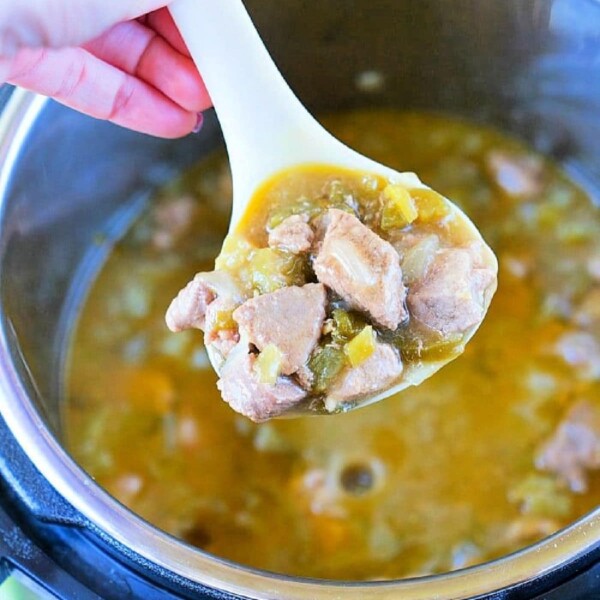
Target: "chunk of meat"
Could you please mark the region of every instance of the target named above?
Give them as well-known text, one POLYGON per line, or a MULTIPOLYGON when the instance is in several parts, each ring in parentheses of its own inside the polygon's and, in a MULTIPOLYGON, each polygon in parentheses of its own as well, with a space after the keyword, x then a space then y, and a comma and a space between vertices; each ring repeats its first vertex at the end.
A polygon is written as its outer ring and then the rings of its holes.
POLYGON ((398 352, 389 344, 377 342, 372 355, 355 368, 346 367, 329 389, 326 400, 326 407, 328 411, 333 411, 341 404, 351 402, 363 396, 377 393, 385 390, 400 377, 403 371, 403 366, 398 352))
POLYGON ((268 243, 271 248, 279 248, 294 253, 302 253, 307 252, 311 249, 314 238, 314 233, 308 222, 308 215, 292 215, 283 221, 269 233, 268 243))
POLYGON ((586 470, 600 468, 600 408, 587 401, 579 401, 571 407, 553 434, 539 449, 536 456, 536 467, 554 473, 568 485, 572 491, 581 493, 587 491, 587 483, 586 470))
POLYGON ((342 519, 348 517, 347 496, 339 483, 339 473, 335 471, 336 467, 332 466, 328 469, 314 466, 299 472, 290 480, 291 498, 296 505, 308 516, 327 516, 342 519))
POLYGON ((531 256, 515 254, 506 251, 500 258, 500 263, 505 273, 516 279, 525 279, 532 273, 534 266, 534 262, 531 256))
POLYGON ((208 306, 216 297, 216 293, 204 278, 202 273, 198 273, 178 294, 171 303, 167 311, 165 320, 168 327, 171 331, 177 332, 192 328, 200 329, 204 329, 205 325, 206 310, 208 306))
POLYGON ((324 284, 308 284, 301 287, 295 286, 286 287, 249 300, 236 309, 232 316, 239 326, 240 333, 247 335, 249 341, 262 351, 268 344, 274 344, 281 352, 283 356, 281 368, 284 375, 292 374, 305 364, 321 335, 321 331, 326 314, 327 293, 324 284))
POLYGON ((600 287, 595 287, 586 294, 577 308, 574 317, 575 322, 582 327, 600 327, 600 287))
POLYGON ((256 422, 262 422, 274 417, 281 415, 300 402, 306 397, 307 392, 288 377, 279 377, 274 385, 260 383, 254 368, 257 356, 249 352, 249 344, 245 341, 241 341, 229 355, 221 370, 220 378, 217 384, 223 398, 234 410, 256 422))
POLYGON ((326 226, 323 239, 313 265, 317 279, 333 290, 355 309, 369 313, 375 323, 394 331, 408 315, 404 303, 406 295, 406 290, 403 283, 399 257, 392 245, 378 236, 362 223, 354 216, 339 209, 329 209, 325 222, 326 226))
POLYGON ((596 281, 600 281, 600 255, 596 254, 589 258, 587 262, 587 271, 590 276, 596 281))
POLYGON ((556 353, 567 363, 575 367, 580 375, 583 379, 595 379, 600 378, 600 345, 594 335, 590 333, 582 331, 571 331, 561 336, 556 343, 556 353))
POLYGON ((192 196, 183 196, 181 197, 172 199, 158 205, 154 212, 154 218, 156 225, 155 231, 152 237, 152 243, 158 249, 169 249, 188 231, 192 223, 197 204, 192 196))
POLYGON ((191 328, 202 329, 205 333, 204 340, 206 346, 211 345, 219 351, 225 357, 238 341, 239 337, 236 324, 231 317, 233 310, 240 304, 241 298, 240 292, 232 277, 223 271, 214 271, 203 273, 198 273, 179 293, 171 303, 166 314, 166 323, 170 330, 176 332, 191 328), (223 319, 228 316, 231 324, 223 324, 223 319))
POLYGON ((411 315, 426 326, 444 335, 464 332, 482 321, 486 308, 486 299, 493 290, 496 282, 495 272, 489 267, 477 266, 477 259, 469 248, 440 250, 436 255, 424 278, 409 290, 408 305, 411 315))
POLYGON ((130 473, 126 472, 121 475, 106 482, 106 488, 111 491, 109 492, 123 503, 131 502, 137 497, 142 490, 146 482, 142 476, 136 473, 130 473))
MULTIPOLYGON (((225 358, 232 351, 239 341, 240 337, 237 331, 229 329, 221 330, 213 332, 210 344, 214 348, 225 358)), ((205 340, 205 345, 208 346, 208 345, 205 340)))
POLYGON ((294 376, 295 380, 305 389, 309 391, 312 389, 315 379, 314 374, 307 365, 303 365, 295 372, 294 376))
POLYGON ((487 155, 486 164, 488 172, 494 181, 507 195, 517 198, 527 198, 540 193, 543 189, 543 180, 544 164, 539 158, 531 156, 520 156, 507 153, 502 151, 494 150, 487 155))

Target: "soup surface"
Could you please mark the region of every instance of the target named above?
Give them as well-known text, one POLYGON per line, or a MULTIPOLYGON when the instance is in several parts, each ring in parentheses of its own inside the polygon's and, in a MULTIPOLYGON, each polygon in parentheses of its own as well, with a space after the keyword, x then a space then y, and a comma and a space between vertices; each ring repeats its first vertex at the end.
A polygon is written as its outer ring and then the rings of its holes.
POLYGON ((231 189, 225 156, 219 152, 164 189, 110 255, 84 304, 71 346, 64 416, 70 451, 102 487, 151 523, 209 552, 248 565, 289 574, 338 579, 388 579, 461 568, 510 552, 552 533, 596 506, 600 493, 600 401, 600 214, 587 196, 551 163, 499 132, 442 116, 367 111, 330 117, 325 124, 338 137, 361 152, 398 170, 415 170, 425 183, 461 204, 500 258, 499 289, 482 326, 462 356, 426 383, 373 406, 346 414, 254 424, 231 411, 220 399, 199 332, 169 333, 164 323, 164 310, 192 272, 210 270, 227 228, 231 189))

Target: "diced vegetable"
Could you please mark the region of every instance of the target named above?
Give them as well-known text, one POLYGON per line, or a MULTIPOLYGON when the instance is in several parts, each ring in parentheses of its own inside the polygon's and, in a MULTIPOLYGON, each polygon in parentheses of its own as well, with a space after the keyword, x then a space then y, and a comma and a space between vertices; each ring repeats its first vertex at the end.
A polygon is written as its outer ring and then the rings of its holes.
POLYGON ((232 315, 234 311, 228 310, 224 310, 216 312, 213 327, 216 330, 223 330, 236 329, 237 325, 232 315))
POLYGON ((362 331, 344 346, 344 351, 352 367, 357 367, 370 357, 375 350, 375 337, 372 326, 369 325, 364 327, 362 331))
POLYGON ((122 314, 134 318, 143 318, 147 316, 151 309, 151 292, 149 286, 138 285, 138 282, 133 278, 129 285, 125 285, 121 293, 121 297, 116 301, 110 302, 114 307, 115 316, 122 314))
POLYGON ((275 453, 285 453, 291 451, 292 447, 288 440, 274 427, 272 423, 263 423, 256 428, 253 440, 253 446, 258 452, 275 453))
POLYGON ((460 355, 464 350, 462 333, 444 337, 432 334, 428 339, 424 334, 413 331, 408 327, 395 332, 393 337, 392 342, 399 350, 404 361, 409 362, 414 362, 420 360, 442 360, 460 355))
POLYGON ((403 542, 402 538, 386 520, 380 518, 375 519, 368 537, 368 546, 371 558, 376 561, 386 562, 391 560, 397 556, 403 549, 403 542))
POLYGON ((410 194, 416 205, 418 213, 418 221, 422 223, 427 223, 440 220, 447 216, 450 210, 444 197, 433 190, 425 188, 415 188, 410 190, 410 194))
POLYGON ((243 237, 232 233, 225 238, 221 252, 215 261, 215 269, 236 270, 244 266, 247 262, 252 254, 254 247, 243 237))
POLYGON ((249 266, 253 287, 261 294, 269 293, 286 286, 306 284, 306 259, 300 256, 285 251, 266 248, 256 251, 251 258, 249 266))
POLYGON ((364 187, 365 191, 369 192, 378 191, 380 183, 378 177, 371 175, 364 175, 361 181, 362 186, 364 187))
POLYGON ((424 278, 437 250, 439 249, 439 237, 433 234, 425 237, 412 247, 405 251, 401 263, 404 282, 409 285, 424 278))
POLYGON ((385 187, 382 193, 383 209, 382 211, 381 224, 382 229, 386 230, 405 227, 414 221, 418 216, 417 209, 409 191, 403 187, 397 184, 390 184, 385 187))
POLYGON ((283 356, 278 347, 273 344, 268 344, 258 356, 255 365, 256 372, 258 376, 260 383, 274 385, 281 372, 281 367, 283 356))
POLYGON ((336 208, 343 210, 352 214, 356 213, 357 205, 356 201, 350 189, 345 188, 340 181, 334 180, 326 186, 323 192, 323 196, 316 198, 309 198, 305 196, 300 196, 297 200, 275 208, 271 213, 267 222, 267 231, 270 231, 279 225, 287 218, 293 215, 307 215, 311 220, 331 208, 336 208))
POLYGON ((275 208, 270 215, 267 224, 267 230, 270 231, 282 223, 287 218, 294 215, 308 215, 309 218, 313 218, 319 214, 324 210, 324 206, 316 200, 311 200, 303 195, 294 202, 275 208))
POLYGON ((559 240, 568 244, 573 244, 585 242, 595 238, 597 235, 597 225, 594 221, 584 222, 586 221, 577 222, 563 221, 557 227, 556 234, 559 240))
POLYGON ((341 181, 335 179, 326 185, 326 193, 328 197, 330 203, 336 204, 340 203, 344 203, 346 196, 351 195, 349 191, 344 186, 341 181))
POLYGON ((287 218, 292 215, 298 213, 290 212, 290 211, 288 206, 285 206, 271 212, 267 221, 266 230, 270 232, 278 226, 287 218))
POLYGON ((321 210, 325 211, 329 208, 336 208, 354 214, 358 206, 356 199, 351 188, 347 186, 340 180, 335 179, 325 186, 325 198, 320 199, 321 210))
POLYGON ((342 344, 344 344, 349 341, 359 333, 364 327, 366 323, 363 317, 354 311, 350 312, 342 309, 335 309, 332 314, 333 320, 333 327, 331 332, 333 341, 342 344))
POLYGON ((518 504, 522 513, 543 517, 550 517, 557 518, 567 516, 571 510, 571 500, 565 488, 558 483, 554 478, 536 474, 531 474, 508 492, 508 498, 511 503, 518 504))
POLYGON ((325 392, 346 364, 346 358, 343 350, 333 345, 327 345, 312 356, 309 362, 308 366, 314 376, 313 387, 312 392, 319 394, 325 392))

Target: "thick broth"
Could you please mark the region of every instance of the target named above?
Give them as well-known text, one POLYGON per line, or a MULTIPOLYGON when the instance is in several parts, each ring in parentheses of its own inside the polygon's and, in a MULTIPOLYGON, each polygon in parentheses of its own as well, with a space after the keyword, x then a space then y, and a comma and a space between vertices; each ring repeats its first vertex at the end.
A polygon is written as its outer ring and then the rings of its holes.
MULTIPOLYGON (((371 407, 343 415, 254 424, 235 414, 221 400, 198 333, 169 334, 162 319, 168 302, 192 272, 211 269, 226 230, 230 190, 225 156, 213 157, 158 194, 155 202, 113 251, 84 305, 71 350, 65 417, 69 446, 79 463, 114 496, 155 525, 214 554, 252 566, 296 575, 351 579, 387 579, 456 569, 504 554, 550 534, 596 506, 600 495, 600 476, 589 475, 587 493, 574 493, 561 479, 535 468, 536 450, 554 431, 567 409, 581 398, 598 405, 600 369, 569 363, 556 349, 559 338, 579 328, 573 320, 589 291, 599 287, 600 215, 587 196, 553 165, 499 132, 444 117, 390 112, 365 112, 335 116, 326 121, 331 131, 360 152, 400 170, 415 170, 427 184, 459 203, 473 219, 500 259, 500 285, 488 316, 463 356, 423 385, 371 407), (498 153, 534 164, 539 186, 522 198, 490 166, 490 156, 498 153)), ((600 344, 600 332, 588 325, 600 344)))

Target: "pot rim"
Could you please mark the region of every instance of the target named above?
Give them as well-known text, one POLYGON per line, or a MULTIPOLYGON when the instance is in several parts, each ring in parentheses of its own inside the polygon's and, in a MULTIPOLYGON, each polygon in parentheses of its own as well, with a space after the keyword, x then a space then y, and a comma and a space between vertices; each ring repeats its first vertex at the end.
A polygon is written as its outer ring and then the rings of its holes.
MULTIPOLYGON (((296 578, 248 568, 213 556, 191 547, 149 524, 109 495, 72 459, 47 427, 28 395, 12 360, 5 322, 0 328, 0 413, 23 450, 42 474, 63 498, 93 524, 115 541, 133 551, 140 557, 196 584, 257 600, 267 600, 276 597, 280 600, 332 600, 341 598, 361 600, 367 597, 376 600, 399 598, 406 600, 433 598, 440 600, 460 600, 513 588, 567 567, 593 550, 600 543, 600 508, 594 510, 566 528, 532 546, 502 558, 466 569, 438 575, 394 581, 370 582, 337 582, 296 578)), ((17 88, 13 93, 0 117, 0 224, 5 208, 10 177, 31 129, 49 99, 17 88)))

